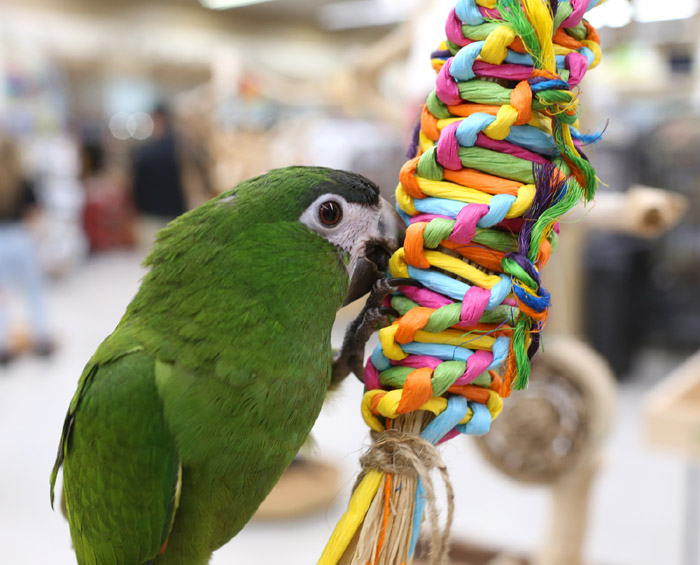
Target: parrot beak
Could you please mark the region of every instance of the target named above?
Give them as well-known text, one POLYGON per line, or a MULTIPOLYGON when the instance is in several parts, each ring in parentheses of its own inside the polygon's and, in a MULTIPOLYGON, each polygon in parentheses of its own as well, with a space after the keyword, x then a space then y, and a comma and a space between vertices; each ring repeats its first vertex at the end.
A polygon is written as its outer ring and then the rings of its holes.
POLYGON ((389 260, 394 252, 402 245, 405 231, 404 222, 392 206, 384 199, 380 197, 381 207, 377 224, 367 238, 362 255, 356 261, 352 270, 350 284, 347 296, 342 306, 344 306, 356 300, 369 292, 376 281, 386 275, 388 268, 389 260))

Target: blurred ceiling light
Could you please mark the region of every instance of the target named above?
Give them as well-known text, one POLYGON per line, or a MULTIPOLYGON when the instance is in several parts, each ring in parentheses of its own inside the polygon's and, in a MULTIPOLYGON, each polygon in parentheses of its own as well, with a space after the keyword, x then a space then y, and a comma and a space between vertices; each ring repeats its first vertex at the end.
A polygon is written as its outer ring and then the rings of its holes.
POLYGON ((136 112, 127 119, 125 126, 130 136, 138 140, 142 140, 146 139, 152 135, 154 128, 154 122, 150 115, 144 112, 136 112))
POLYGON ((325 29, 336 30, 386 25, 404 21, 409 14, 417 4, 417 0, 348 0, 350 1, 339 2, 322 6, 318 15, 318 20, 325 29))
POLYGON ((198 0, 203 7, 214 10, 223 10, 246 6, 265 2, 269 2, 273 0, 198 0))
POLYGON ((131 135, 127 129, 126 123, 130 115, 126 112, 118 112, 113 114, 109 122, 109 127, 110 131, 115 138, 122 140, 128 139, 131 135))
POLYGON ((640 22, 647 22, 662 21, 688 18, 696 14, 698 10, 699 4, 699 0, 674 0, 667 2, 659 2, 659 0, 633 0, 635 14, 634 19, 640 22))
POLYGON ((142 140, 146 139, 152 135, 154 128, 154 122, 150 115, 144 112, 139 112, 131 113, 121 111, 112 115, 109 122, 109 127, 110 131, 115 138, 124 141, 130 138, 138 140, 142 140))
POLYGON ((609 27, 622 27, 630 23, 632 19, 633 9, 628 0, 608 0, 599 4, 586 15, 586 19, 596 28, 609 27))

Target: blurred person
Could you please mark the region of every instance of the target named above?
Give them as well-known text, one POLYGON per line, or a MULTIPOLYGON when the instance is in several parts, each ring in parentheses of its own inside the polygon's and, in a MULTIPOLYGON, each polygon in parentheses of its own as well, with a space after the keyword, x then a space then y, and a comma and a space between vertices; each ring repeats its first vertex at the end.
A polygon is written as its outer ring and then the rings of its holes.
POLYGON ((98 137, 89 135, 83 138, 81 149, 82 172, 81 177, 85 193, 85 205, 83 211, 83 224, 92 252, 99 252, 117 248, 132 248, 135 242, 134 225, 134 208, 130 192, 130 185, 125 175, 107 166, 106 152, 98 137))
POLYGON ((145 244, 150 245, 156 232, 169 221, 185 212, 187 208, 182 179, 179 152, 179 142, 173 122, 171 111, 167 105, 162 103, 157 106, 152 115, 154 126, 152 136, 140 146, 135 155, 133 167, 133 187, 134 199, 138 210, 143 216, 141 236, 145 244))
POLYGON ((47 356, 53 353, 55 346, 50 335, 48 324, 45 283, 30 225, 37 220, 39 213, 34 187, 23 175, 19 148, 13 140, 0 136, 0 364, 8 364, 19 352, 20 348, 12 339, 10 313, 7 291, 10 286, 16 286, 26 294, 28 309, 28 318, 31 342, 34 353, 41 356, 47 356))

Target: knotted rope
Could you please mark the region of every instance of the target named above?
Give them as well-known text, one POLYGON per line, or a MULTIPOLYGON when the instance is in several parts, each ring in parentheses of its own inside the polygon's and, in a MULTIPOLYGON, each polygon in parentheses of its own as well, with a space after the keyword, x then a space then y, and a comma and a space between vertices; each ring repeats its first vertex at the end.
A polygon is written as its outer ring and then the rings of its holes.
POLYGON ((449 537, 454 511, 454 493, 447 469, 437 448, 431 443, 418 436, 393 429, 388 429, 380 433, 372 433, 372 444, 360 459, 360 463, 362 471, 357 481, 356 487, 368 471, 373 470, 390 475, 401 475, 407 477, 419 478, 424 485, 428 516, 431 524, 430 547, 430 565, 448 565, 449 537), (438 470, 446 490, 447 514, 443 528, 439 524, 439 514, 434 486, 430 472, 433 468, 438 470))

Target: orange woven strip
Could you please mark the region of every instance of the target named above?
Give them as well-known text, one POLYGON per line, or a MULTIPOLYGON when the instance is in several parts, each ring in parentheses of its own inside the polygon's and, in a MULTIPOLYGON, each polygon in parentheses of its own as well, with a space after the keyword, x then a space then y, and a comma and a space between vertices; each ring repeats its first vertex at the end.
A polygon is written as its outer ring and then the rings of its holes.
POLYGON ((550 257, 552 248, 551 249, 551 244, 548 239, 543 239, 541 243, 537 259, 537 261, 539 264, 538 269, 541 270, 547 263, 550 257))
POLYGON ((475 385, 453 385, 448 390, 448 391, 462 396, 469 400, 481 403, 482 404, 486 404, 490 397, 489 390, 475 385))
POLYGON ((529 84, 525 81, 521 81, 516 86, 511 93, 510 102, 513 107, 517 110, 518 116, 515 125, 523 125, 528 123, 532 118, 532 111, 531 107, 532 101, 532 92, 529 84))
POLYGON ((417 410, 433 397, 433 390, 431 382, 432 374, 432 369, 425 367, 412 371, 407 377, 403 387, 402 395, 396 410, 399 415, 417 410))
POLYGON ((419 157, 415 157, 404 164, 400 171, 400 182, 407 194, 415 198, 421 199, 426 197, 419 188, 417 179, 416 178, 416 169, 419 157))
POLYGON ((390 504, 389 504, 391 496, 392 480, 392 474, 387 473, 385 478, 384 493, 384 502, 382 526, 380 532, 377 544, 377 549, 375 555, 374 565, 378 565, 379 556, 385 540, 389 514, 390 512, 390 504))
MULTIPOLYGON (((577 40, 566 33, 563 28, 558 28, 553 36, 553 41, 554 43, 567 48, 577 50, 584 46, 583 44, 577 40)), ((588 38, 590 39, 590 35, 588 38)))
POLYGON ((494 105, 485 105, 473 103, 463 103, 465 104, 453 105, 447 105, 449 112, 455 116, 466 117, 478 112, 496 116, 501 107, 502 106, 494 105))
POLYGON ((440 244, 444 247, 456 251, 462 256, 483 266, 492 271, 502 272, 501 262, 505 254, 488 248, 479 246, 475 244, 459 244, 446 239, 440 244))
POLYGON ((519 182, 506 179, 478 171, 474 169, 465 168, 457 171, 445 169, 443 173, 445 180, 456 183, 462 186, 469 187, 481 190, 490 194, 510 194, 516 196, 519 188, 524 185, 519 182))
POLYGON ((424 104, 421 115, 421 131, 430 139, 434 141, 438 140, 440 135, 440 131, 437 124, 438 120, 434 115, 430 113, 426 105, 424 104))
POLYGON ((405 248, 405 259, 408 264, 417 268, 430 269, 430 264, 425 256, 424 249, 424 232, 428 222, 418 222, 408 226, 405 233, 404 250, 405 248))
POLYGON ((517 36, 509 46, 509 49, 521 53, 527 53, 527 50, 522 42, 523 41, 519 38, 517 36))
POLYGON ((414 307, 395 323, 399 326, 394 338, 397 343, 409 343, 414 340, 416 332, 424 328, 435 310, 425 307, 414 307))
POLYGON ((377 408, 378 405, 381 400, 386 394, 387 393, 379 393, 374 396, 371 400, 371 404, 370 404, 372 412, 376 415, 378 413, 377 408))
POLYGON ((543 77, 551 79, 556 79, 557 75, 550 71, 543 69, 537 69, 533 68, 531 74, 532 77, 543 77))
POLYGON ((600 45, 600 37, 596 29, 586 20, 582 20, 582 22, 588 32, 587 39, 592 41, 600 45))

